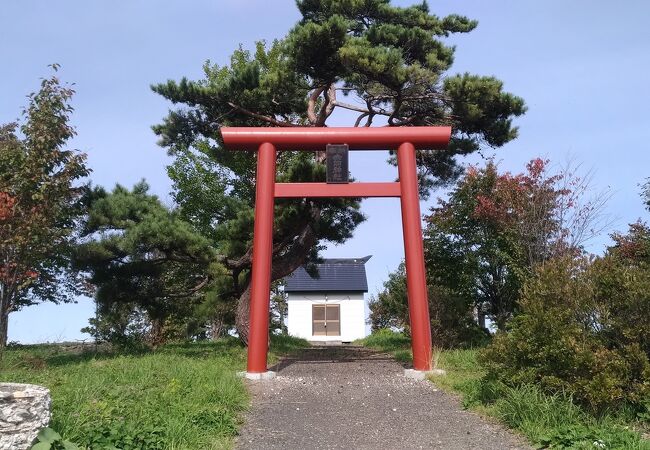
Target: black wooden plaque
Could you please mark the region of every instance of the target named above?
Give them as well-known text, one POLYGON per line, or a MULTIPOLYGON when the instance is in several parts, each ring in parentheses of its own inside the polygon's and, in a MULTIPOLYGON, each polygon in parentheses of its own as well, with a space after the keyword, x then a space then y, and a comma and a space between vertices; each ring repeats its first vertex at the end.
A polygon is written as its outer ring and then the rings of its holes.
POLYGON ((348 158, 349 152, 349 148, 347 144, 327 144, 326 149, 327 177, 327 183, 340 184, 349 182, 348 158))

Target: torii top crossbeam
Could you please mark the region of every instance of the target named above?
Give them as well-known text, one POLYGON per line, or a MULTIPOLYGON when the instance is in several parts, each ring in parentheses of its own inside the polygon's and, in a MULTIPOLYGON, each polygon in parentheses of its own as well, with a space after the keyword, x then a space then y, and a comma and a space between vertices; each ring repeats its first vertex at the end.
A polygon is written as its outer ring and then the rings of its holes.
POLYGON ((448 145, 451 133, 451 127, 363 127, 359 128, 341 127, 295 127, 287 128, 251 127, 225 127, 220 129, 226 146, 232 150, 257 150, 262 143, 272 143, 279 151, 286 150, 323 150, 327 144, 346 143, 351 150, 383 150, 396 149, 402 144, 407 142, 411 144, 417 149, 445 149, 448 145))

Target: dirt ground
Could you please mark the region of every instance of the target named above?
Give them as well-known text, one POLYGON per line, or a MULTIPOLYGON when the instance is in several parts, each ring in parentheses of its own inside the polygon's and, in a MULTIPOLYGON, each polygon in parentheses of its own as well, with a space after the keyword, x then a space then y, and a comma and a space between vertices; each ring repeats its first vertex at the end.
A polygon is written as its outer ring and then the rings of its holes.
POLYGON ((293 357, 286 358, 273 368, 279 374, 274 380, 249 382, 252 404, 236 444, 237 449, 490 449, 496 450, 529 448, 522 439, 473 413, 463 410, 458 399, 439 390, 430 382, 407 379, 403 375, 403 367, 396 363, 390 355, 355 346, 331 346, 306 349, 293 357))

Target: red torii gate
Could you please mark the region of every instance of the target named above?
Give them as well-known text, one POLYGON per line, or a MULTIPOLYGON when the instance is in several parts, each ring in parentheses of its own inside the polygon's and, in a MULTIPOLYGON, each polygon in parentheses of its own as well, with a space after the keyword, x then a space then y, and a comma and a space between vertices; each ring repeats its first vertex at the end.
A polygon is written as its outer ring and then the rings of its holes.
POLYGON ((416 161, 416 149, 443 149, 447 147, 451 133, 451 127, 314 128, 310 127, 280 128, 252 127, 222 127, 221 132, 225 145, 232 150, 254 150, 258 151, 253 251, 252 286, 250 305, 250 323, 247 374, 260 376, 267 371, 268 336, 274 205, 274 198, 331 197, 400 197, 401 204, 407 280, 407 286, 414 369, 418 371, 431 371, 431 336, 424 262, 416 161), (306 151, 323 150, 327 144, 347 144, 350 150, 378 150, 397 149, 399 182, 333 184, 323 183, 276 183, 276 150, 297 150, 306 151))

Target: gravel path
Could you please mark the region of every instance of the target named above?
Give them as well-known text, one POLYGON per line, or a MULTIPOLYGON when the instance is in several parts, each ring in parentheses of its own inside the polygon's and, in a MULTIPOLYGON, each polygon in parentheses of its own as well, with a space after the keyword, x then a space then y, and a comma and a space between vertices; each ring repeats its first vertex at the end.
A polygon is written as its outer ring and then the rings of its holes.
POLYGON ((439 390, 430 382, 410 380, 403 376, 403 368, 388 355, 355 346, 309 348, 294 357, 286 358, 272 370, 278 370, 278 375, 274 380, 248 383, 252 396, 252 405, 236 445, 239 449, 491 449, 497 450, 529 448, 522 440, 497 425, 488 422, 477 415, 462 409, 457 399, 439 390))

